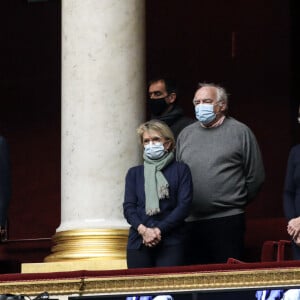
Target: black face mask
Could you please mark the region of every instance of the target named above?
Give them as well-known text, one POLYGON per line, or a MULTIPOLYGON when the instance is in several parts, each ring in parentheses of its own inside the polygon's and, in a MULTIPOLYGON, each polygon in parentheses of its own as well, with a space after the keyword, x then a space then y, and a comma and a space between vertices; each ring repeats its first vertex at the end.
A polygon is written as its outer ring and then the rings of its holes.
POLYGON ((154 116, 159 116, 167 109, 168 105, 166 102, 165 97, 161 98, 155 99, 148 99, 148 105, 151 112, 154 116))

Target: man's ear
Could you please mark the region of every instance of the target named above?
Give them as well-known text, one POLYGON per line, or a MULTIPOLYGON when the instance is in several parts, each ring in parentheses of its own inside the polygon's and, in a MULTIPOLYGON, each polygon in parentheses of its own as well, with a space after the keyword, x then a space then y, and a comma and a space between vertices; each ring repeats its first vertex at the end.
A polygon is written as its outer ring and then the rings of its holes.
POLYGON ((226 103, 223 101, 222 101, 219 103, 220 109, 222 112, 226 110, 226 103))
POLYGON ((171 104, 175 102, 177 96, 176 93, 170 93, 168 96, 168 103, 171 104))

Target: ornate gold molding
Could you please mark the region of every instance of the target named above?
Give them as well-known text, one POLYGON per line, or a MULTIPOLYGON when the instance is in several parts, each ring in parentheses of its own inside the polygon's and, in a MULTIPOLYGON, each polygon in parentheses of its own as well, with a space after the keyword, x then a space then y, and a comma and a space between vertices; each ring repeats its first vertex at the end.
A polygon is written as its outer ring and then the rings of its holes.
POLYGON ((24 281, 20 281, 0 282, 0 294, 29 295, 34 296, 46 291, 51 295, 61 295, 77 293, 82 289, 83 283, 82 279, 62 279, 60 280, 40 280, 24 281))
POLYGON ((283 286, 291 286, 300 285, 300 268, 293 269, 275 269, 248 271, 236 271, 202 272, 175 274, 170 274, 139 276, 132 276, 107 278, 100 281, 96 278, 86 278, 83 290, 87 293, 95 293, 99 294, 112 293, 116 293, 121 294, 125 293, 154 292, 178 292, 189 291, 212 290, 220 289, 220 290, 270 287, 283 286))
POLYGON ((231 290, 253 288, 261 289, 267 287, 283 287, 287 288, 296 286, 300 286, 300 268, 275 268, 273 269, 262 269, 239 271, 199 272, 192 272, 172 274, 161 274, 120 276, 108 277, 86 276, 75 279, 41 280, 0 282, 0 294, 10 293, 17 294, 35 295, 45 291, 52 295, 76 294, 80 295, 95 294, 99 295, 112 294, 118 294, 123 295, 128 294, 147 293, 207 291, 214 290, 231 290))

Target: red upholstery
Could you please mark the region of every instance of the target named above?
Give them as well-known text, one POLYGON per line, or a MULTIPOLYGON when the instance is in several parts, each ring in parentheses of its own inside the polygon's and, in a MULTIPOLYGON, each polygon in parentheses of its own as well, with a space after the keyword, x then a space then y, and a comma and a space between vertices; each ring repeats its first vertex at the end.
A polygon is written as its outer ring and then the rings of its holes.
POLYGON ((244 262, 234 258, 229 258, 228 257, 227 264, 235 264, 244 263, 244 262))
POLYGON ((291 241, 287 240, 281 240, 278 242, 278 246, 277 261, 279 261, 292 260, 293 258, 292 252, 291 241))
POLYGON ((262 262, 277 261, 278 246, 279 242, 277 241, 265 241, 263 244, 261 254, 261 260, 262 262))
POLYGON ((285 218, 280 217, 278 218, 247 218, 247 229, 245 239, 245 245, 246 249, 245 254, 243 261, 249 262, 266 261, 277 261, 277 251, 278 241, 283 240, 288 240, 289 236, 286 229, 287 222, 285 218))
POLYGON ((261 261, 264 262, 277 261, 281 261, 292 260, 291 241, 287 240, 280 240, 278 241, 265 241, 263 244, 261 255, 261 261))
POLYGON ((197 265, 191 266, 169 267, 149 268, 133 269, 98 271, 89 271, 85 270, 65 272, 61 272, 24 274, 20 273, 10 274, 0 274, 0 282, 17 281, 28 281, 43 280, 64 279, 81 278, 96 277, 103 277, 126 276, 149 275, 153 276, 155 274, 171 274, 197 272, 222 272, 246 270, 265 270, 277 268, 293 268, 297 267, 300 268, 300 261, 282 261, 280 262, 267 262, 245 263, 235 263, 231 264, 227 263, 223 264, 197 265))

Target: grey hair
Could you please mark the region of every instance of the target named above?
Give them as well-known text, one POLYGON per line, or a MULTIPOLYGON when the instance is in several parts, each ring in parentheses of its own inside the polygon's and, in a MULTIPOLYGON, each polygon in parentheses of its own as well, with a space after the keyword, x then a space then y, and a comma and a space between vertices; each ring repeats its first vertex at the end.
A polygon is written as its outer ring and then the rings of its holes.
POLYGON ((212 87, 216 88, 217 92, 217 102, 221 102, 221 101, 225 103, 227 109, 226 110, 228 109, 228 97, 229 95, 224 88, 219 85, 212 83, 198 83, 198 87, 197 90, 198 90, 203 87, 212 87))

